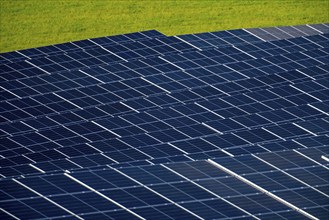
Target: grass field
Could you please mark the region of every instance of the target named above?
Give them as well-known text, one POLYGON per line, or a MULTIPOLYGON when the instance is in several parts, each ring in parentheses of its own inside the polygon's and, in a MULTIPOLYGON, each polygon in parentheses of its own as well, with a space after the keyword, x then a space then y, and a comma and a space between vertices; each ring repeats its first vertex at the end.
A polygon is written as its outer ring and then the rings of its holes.
POLYGON ((0 52, 4 52, 89 38, 119 34, 152 29, 156 29, 166 34, 170 35, 241 28, 290 25, 329 22, 329 0, 318 1, 310 0, 303 0, 295 1, 291 0, 255 1, 247 1, 229 0, 225 1, 207 0, 175 0, 157 1, 153 0, 145 1, 84 0, 0 0, 0 52))

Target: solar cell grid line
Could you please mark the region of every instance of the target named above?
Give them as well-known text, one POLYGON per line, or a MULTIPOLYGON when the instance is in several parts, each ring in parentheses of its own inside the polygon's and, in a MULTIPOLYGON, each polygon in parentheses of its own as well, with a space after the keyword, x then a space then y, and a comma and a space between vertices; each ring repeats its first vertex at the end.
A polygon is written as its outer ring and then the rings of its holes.
POLYGON ((321 166, 328 170, 329 170, 329 168, 322 164, 310 157, 304 154, 303 153, 301 150, 295 150, 294 148, 294 152, 295 152, 304 157, 308 159, 321 166))
POLYGON ((252 41, 258 40, 257 38, 253 39, 252 36, 247 36, 248 34, 249 33, 245 33, 239 36, 237 36, 233 33, 231 32, 235 32, 234 30, 232 31, 213 32, 187 35, 183 35, 178 37, 185 39, 188 42, 198 45, 202 48, 205 49, 211 47, 219 47, 223 46, 230 45, 245 43, 249 43, 252 41), (243 38, 247 38, 246 41, 242 40, 243 38))
POLYGON ((114 168, 114 170, 130 179, 135 182, 149 190, 154 193, 158 195, 171 203, 180 208, 189 213, 195 217, 199 219, 203 219, 203 218, 194 213, 180 205, 181 204, 176 203, 170 199, 161 194, 149 187, 143 184, 137 180, 127 175, 119 170, 114 168))
MULTIPOLYGON (((294 165, 288 161, 287 160, 284 164, 281 158, 281 160, 282 162, 279 161, 277 156, 275 160, 275 158, 272 158, 273 156, 278 155, 286 155, 286 158, 291 155, 294 154, 293 151, 279 151, 281 152, 273 153, 267 153, 263 154, 263 153, 256 156, 255 157, 259 159, 260 158, 264 158, 260 160, 273 167, 276 167, 274 166, 273 166, 269 163, 263 160, 264 159, 266 160, 271 159, 274 164, 276 163, 278 166, 280 163, 281 168, 284 167, 286 168, 287 172, 290 172, 287 170, 293 170, 297 168, 297 166, 299 170, 301 167, 305 167, 305 169, 307 169, 306 167, 311 167, 313 166, 313 162, 309 161, 302 157, 300 157, 297 159, 294 157, 289 158, 295 162, 295 164, 294 165), (290 163, 290 167, 286 164, 290 163), (290 168, 292 165, 293 169, 290 168), (297 164, 296 162, 298 162, 298 166, 297 164)), ((242 161, 240 159, 244 158, 242 157, 236 157, 236 160, 242 161)), ((227 163, 227 162, 223 164, 228 166, 232 165, 227 163)), ((245 171, 241 171, 242 173, 247 172, 245 171)), ((248 161, 246 160, 242 160, 245 161, 244 163, 248 161)), ((282 170, 281 172, 286 172, 282 170)), ((256 168, 252 166, 254 169, 256 168)), ((279 170, 281 169, 275 168, 279 170)), ((250 172, 251 171, 247 171, 248 172, 246 173, 250 172)), ((232 168, 235 169, 235 167, 232 168)), ((271 170, 274 168, 270 169, 271 170)))
POLYGON ((300 213, 311 219, 319 219, 314 216, 299 208, 290 203, 271 193, 265 189, 257 185, 241 176, 215 162, 211 160, 208 160, 211 164, 226 172, 253 187, 269 196, 278 201, 286 205, 300 213))
POLYGON ((250 28, 248 29, 244 29, 246 30, 250 33, 254 34, 253 35, 258 37, 259 38, 260 38, 265 41, 277 40, 281 38, 276 37, 273 35, 267 32, 260 28, 250 28))
POLYGON ((43 72, 47 73, 45 74, 51 74, 49 72, 38 66, 32 63, 27 60, 25 62, 40 70, 43 72))
POLYGON ((326 161, 327 163, 329 161, 328 156, 329 155, 322 155, 321 158, 322 159, 326 161))
POLYGON ((315 35, 319 33, 325 33, 329 31, 328 28, 324 29, 323 28, 324 32, 322 32, 313 27, 312 28, 308 28, 311 26, 307 25, 304 25, 300 26, 290 26, 276 27, 279 29, 287 33, 292 35, 292 37, 304 36, 315 35))
POLYGON ((329 28, 328 24, 307 24, 306 26, 310 27, 311 28, 321 32, 322 33, 327 33, 329 32, 328 30, 328 26, 329 28))
POLYGON ((2 208, 0 208, 0 209, 3 213, 1 215, 5 218, 6 216, 7 218, 7 216, 3 214, 4 212, 6 214, 10 216, 10 217, 14 219, 19 220, 19 218, 18 218, 14 215, 7 211, 2 208))
POLYGON ((323 192, 319 190, 305 182, 301 179, 294 176, 283 170, 268 162, 260 157, 259 157, 256 155, 251 155, 253 156, 267 164, 271 166, 288 176, 294 179, 303 184, 312 189, 329 198, 329 196, 327 195, 323 192))
MULTIPOLYGON (((182 174, 186 175, 193 180, 193 179, 197 179, 198 183, 207 188, 210 189, 214 190, 216 192, 221 193, 218 195, 223 195, 224 191, 228 193, 223 197, 231 201, 233 200, 233 203, 237 203, 240 205, 242 205, 247 208, 250 209, 250 207, 244 206, 243 201, 251 203, 253 201, 247 200, 243 198, 245 196, 241 195, 238 195, 239 197, 236 197, 236 200, 233 199, 236 195, 234 196, 227 196, 233 194, 229 193, 234 191, 227 191, 231 188, 226 188, 226 190, 220 190, 220 188, 224 186, 222 185, 221 187, 214 185, 216 183, 217 185, 224 182, 221 182, 227 178, 223 179, 209 179, 199 180, 203 178, 200 177, 201 174, 207 174, 211 171, 209 170, 204 170, 204 168, 200 174, 199 174, 194 171, 189 171, 189 169, 183 169, 187 166, 177 166, 175 164, 169 165, 167 165, 174 169, 182 174)), ((200 172, 200 168, 198 164, 194 165, 196 163, 194 162, 190 163, 185 163, 187 164, 200 172)), ((259 216, 263 215, 256 211, 257 204, 254 199, 254 209, 251 209, 253 213, 255 210, 257 214, 255 214, 256 216, 260 215, 259 216)), ((251 187, 246 184, 245 183, 244 187, 251 187)), ((264 206, 270 209, 269 206, 268 206, 264 204, 264 206)), ((232 186, 233 184, 232 182, 232 184, 227 186, 232 186)), ((247 193, 251 196, 253 194, 247 193)), ((222 176, 224 174, 222 174, 218 176, 222 176)), ((275 200, 271 201, 275 203, 275 200)), ((213 176, 211 177, 217 177, 215 176, 217 175, 213 176)), ((205 163, 207 162, 203 162, 201 163, 205 163)), ((209 164, 209 166, 213 166, 211 165, 209 164)), ((258 202, 260 202, 259 200, 258 198, 258 202)), ((266 197, 265 194, 264 197, 266 197)))
POLYGON ((84 219, 80 217, 79 216, 72 212, 68 209, 62 206, 50 199, 41 194, 27 186, 19 181, 15 179, 12 180, 17 183, 31 191, 41 197, 45 199, 51 203, 57 206, 70 214, 79 219, 84 219))
MULTIPOLYGON (((33 60, 34 59, 30 60, 33 61, 33 60)), ((29 61, 28 61, 26 62, 31 62, 29 61)))
POLYGON ((184 42, 190 45, 200 51, 203 50, 198 47, 186 41, 179 36, 175 36, 175 37, 184 42))
POLYGON ((72 176, 68 173, 64 173, 64 175, 81 185, 89 190, 94 192, 98 195, 115 204, 121 208, 122 208, 132 214, 140 219, 146 219, 144 218, 138 214, 122 205, 111 199, 102 193, 96 190, 84 183, 72 176))
POLYGON ((314 29, 309 27, 310 26, 294 26, 291 28, 293 28, 299 31, 304 34, 309 35, 322 33, 319 31, 314 29))
MULTIPOLYGON (((96 48, 99 46, 102 46, 121 43, 119 42, 115 42, 114 38, 116 38, 116 36, 104 37, 92 39, 98 42, 97 44, 89 39, 67 43, 43 47, 24 50, 1 54, 0 56, 9 61, 13 60, 16 61, 20 58, 21 59, 27 58, 29 59, 37 57, 46 56, 52 54, 58 54, 65 53, 68 51, 79 51, 87 49, 96 48), (17 53, 22 56, 16 56, 12 53, 17 53)), ((139 40, 150 39, 154 37, 165 37, 160 32, 152 31, 146 31, 142 32, 139 32, 125 35, 121 35, 127 37, 126 42, 139 40)))
POLYGON ((194 185, 195 185, 200 188, 204 190, 218 198, 231 205, 239 210, 256 219, 260 219, 258 218, 247 211, 239 207, 225 199, 210 191, 205 188, 197 183, 189 179, 183 175, 175 171, 169 167, 163 164, 160 165, 164 167, 174 173, 183 178, 194 185))
MULTIPOLYGON (((291 38, 299 36, 297 35, 298 36, 293 36, 293 33, 288 32, 290 31, 285 31, 285 29, 288 29, 286 28, 282 29, 278 28, 279 27, 275 27, 273 28, 263 28, 261 29, 265 31, 265 32, 270 34, 278 38, 279 39, 284 39, 291 38)), ((291 27, 292 28, 288 27, 289 30, 290 29, 295 30, 291 27)), ((296 32, 298 33, 297 29, 296 32)))
POLYGON ((177 62, 176 65, 178 64, 177 62))

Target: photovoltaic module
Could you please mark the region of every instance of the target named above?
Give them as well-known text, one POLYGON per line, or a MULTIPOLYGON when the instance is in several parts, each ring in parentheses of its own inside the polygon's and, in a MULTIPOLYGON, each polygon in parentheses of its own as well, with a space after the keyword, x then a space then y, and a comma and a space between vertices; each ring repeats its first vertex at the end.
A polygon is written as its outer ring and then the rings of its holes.
POLYGON ((167 36, 155 30, 85 40, 0 54, 0 219, 158 219, 326 219, 329 215, 329 76, 329 24, 312 24, 308 25, 234 30, 174 36, 167 36))

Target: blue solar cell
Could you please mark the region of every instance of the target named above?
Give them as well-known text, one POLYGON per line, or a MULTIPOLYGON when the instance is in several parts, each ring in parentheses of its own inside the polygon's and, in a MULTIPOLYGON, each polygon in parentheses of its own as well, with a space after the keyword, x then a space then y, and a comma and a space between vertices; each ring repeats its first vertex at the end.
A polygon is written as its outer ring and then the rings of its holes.
POLYGON ((15 213, 15 217, 16 216, 19 218, 24 218, 26 217, 35 219, 36 218, 40 218, 47 217, 36 211, 30 207, 18 201, 8 201, 8 202, 1 204, 3 209, 10 213, 15 213))
POLYGON ((208 206, 214 209, 216 209, 215 207, 222 207, 224 208, 220 210, 220 213, 230 218, 234 217, 243 216, 246 214, 237 208, 221 200, 217 199, 218 200, 213 200, 205 201, 204 203, 208 206))

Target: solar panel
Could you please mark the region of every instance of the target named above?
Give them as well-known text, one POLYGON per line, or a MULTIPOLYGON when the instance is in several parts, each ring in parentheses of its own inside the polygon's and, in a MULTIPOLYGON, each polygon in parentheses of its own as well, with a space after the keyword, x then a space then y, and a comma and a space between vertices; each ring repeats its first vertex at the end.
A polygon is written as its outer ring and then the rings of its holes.
POLYGON ((329 215, 328 182, 329 109, 328 94, 328 24, 292 26, 233 30, 168 37, 155 30, 79 41, 0 54, 1 99, 0 144, 0 182, 1 196, 0 207, 2 219, 46 218, 111 219, 157 219, 284 219, 299 218, 324 219, 329 215))

